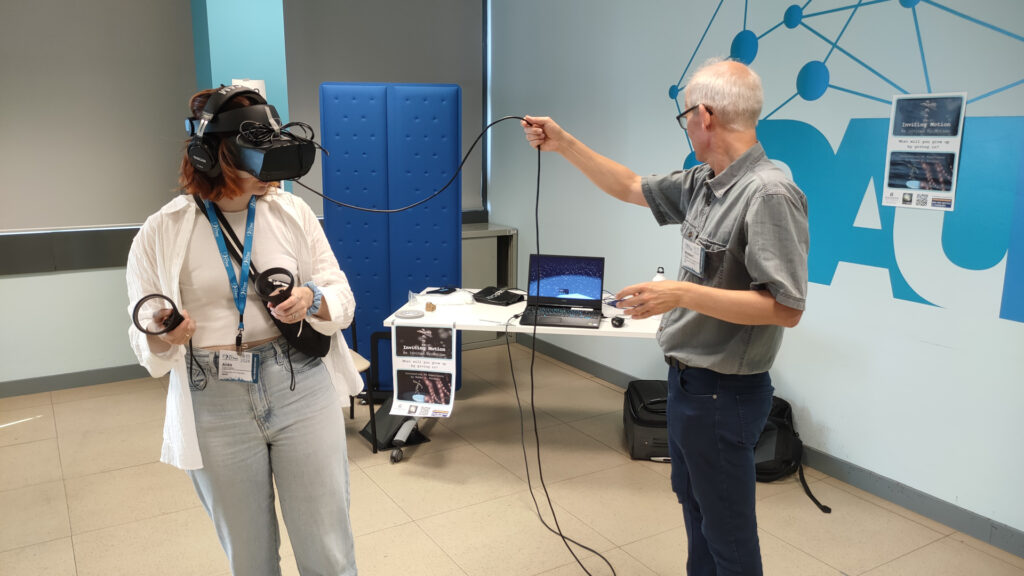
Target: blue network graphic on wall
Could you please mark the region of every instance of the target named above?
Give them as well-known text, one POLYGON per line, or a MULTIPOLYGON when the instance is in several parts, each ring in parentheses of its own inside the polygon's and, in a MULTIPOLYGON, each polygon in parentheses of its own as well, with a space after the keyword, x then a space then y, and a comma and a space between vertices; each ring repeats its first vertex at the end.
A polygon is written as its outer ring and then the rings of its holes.
MULTIPOLYGON (((808 0, 802 4, 758 2, 759 26, 748 20, 753 10, 749 0, 742 0, 742 22, 733 21, 739 9, 730 11, 729 22, 722 22, 726 0, 719 0, 677 82, 667 91, 679 112, 685 109, 685 82, 703 46, 710 54, 721 54, 727 42, 729 57, 750 65, 763 76, 767 93, 757 133, 770 158, 786 164, 809 199, 812 246, 809 261, 810 281, 830 286, 840 262, 888 269, 893 298, 934 305, 907 281, 898 264, 893 232, 896 211, 915 209, 880 205, 892 95, 966 91, 968 98, 961 155, 956 209, 942 216, 942 250, 950 263, 965 270, 988 270, 1006 260, 999 317, 1024 323, 1024 117, 1006 115, 1006 99, 988 107, 986 115, 972 115, 972 106, 1010 92, 1017 103, 1024 97, 1024 78, 1004 76, 1021 68, 1001 65, 1009 52, 1024 61, 1024 35, 1004 26, 1024 24, 1024 5, 1008 4, 1003 19, 968 14, 952 0, 861 0, 854 2, 808 0), (828 108, 829 121, 838 116, 847 123, 838 146, 830 142, 815 115, 801 113, 800 104, 828 108), (777 71, 793 64, 792 49, 779 54, 777 36, 787 34, 785 45, 802 47, 795 77, 781 77, 777 71), (878 220, 871 226, 856 224, 866 194, 874 194, 878 220), (965 65, 991 67, 983 80, 962 70, 965 65), (954 62, 948 52, 954 41, 967 56, 954 62), (768 87, 792 86, 792 92, 771 96, 768 87), (842 106, 830 106, 830 95, 843 95, 842 106), (999 55, 983 52, 998 45, 999 55), (880 30, 905 30, 901 36, 880 30), (979 48, 978 40, 988 37, 992 39, 979 48), (801 120, 781 119, 788 114, 801 120), (713 31, 729 29, 724 36, 713 31), (775 9, 772 21, 764 20, 775 9)), ((691 152, 684 163, 688 167, 697 163, 687 136, 691 152)))

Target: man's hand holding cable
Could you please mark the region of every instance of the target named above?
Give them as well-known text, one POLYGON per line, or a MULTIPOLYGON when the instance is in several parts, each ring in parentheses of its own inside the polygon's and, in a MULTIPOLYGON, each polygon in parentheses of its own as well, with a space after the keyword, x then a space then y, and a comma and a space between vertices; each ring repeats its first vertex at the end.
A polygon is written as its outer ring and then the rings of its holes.
POLYGON ((524 116, 525 120, 520 122, 527 140, 532 147, 539 148, 543 151, 560 151, 564 144, 572 137, 549 117, 542 117, 524 116))
POLYGON ((276 306, 269 303, 267 305, 270 310, 272 315, 284 323, 290 324, 299 322, 305 318, 307 314, 307 310, 312 306, 314 298, 313 290, 305 286, 297 286, 292 289, 290 297, 276 306))

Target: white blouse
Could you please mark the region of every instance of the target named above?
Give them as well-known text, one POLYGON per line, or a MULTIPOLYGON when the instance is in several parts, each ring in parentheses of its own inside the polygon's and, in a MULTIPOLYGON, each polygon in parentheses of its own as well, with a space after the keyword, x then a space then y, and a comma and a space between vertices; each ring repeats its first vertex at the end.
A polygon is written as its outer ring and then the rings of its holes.
MULTIPOLYGON (((364 385, 354 366, 346 342, 339 332, 351 323, 355 308, 355 301, 346 276, 340 269, 320 224, 310 207, 299 197, 273 188, 258 200, 258 233, 280 238, 293 254, 297 268, 296 285, 312 280, 321 290, 331 316, 329 321, 307 316, 308 325, 322 333, 332 335, 331 349, 324 360, 332 381, 342 398, 357 394, 364 385)), ((182 306, 181 275, 190 244, 198 227, 196 218, 205 219, 190 195, 180 195, 148 218, 133 241, 127 264, 128 310, 130 315, 137 300, 148 294, 161 293, 182 306)), ((185 360, 186 346, 175 346, 163 354, 150 351, 147 336, 129 325, 130 342, 141 364, 155 378, 170 372, 161 461, 185 470, 202 468, 203 464, 198 444, 185 360)), ((224 285, 229 284, 222 264, 215 268, 223 278, 224 285)), ((246 340, 253 340, 247 329, 246 340)))

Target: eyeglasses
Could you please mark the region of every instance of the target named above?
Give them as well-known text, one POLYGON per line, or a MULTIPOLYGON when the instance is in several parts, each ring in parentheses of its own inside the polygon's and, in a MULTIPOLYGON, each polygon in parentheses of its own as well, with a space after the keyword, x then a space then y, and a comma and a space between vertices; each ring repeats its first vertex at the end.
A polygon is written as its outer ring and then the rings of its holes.
MULTIPOLYGON (((680 127, 685 131, 687 130, 687 115, 697 109, 697 108, 702 105, 698 104, 690 107, 683 111, 683 112, 676 116, 676 119, 680 127)), ((704 107, 708 114, 709 115, 713 115, 713 111, 705 105, 704 107)))

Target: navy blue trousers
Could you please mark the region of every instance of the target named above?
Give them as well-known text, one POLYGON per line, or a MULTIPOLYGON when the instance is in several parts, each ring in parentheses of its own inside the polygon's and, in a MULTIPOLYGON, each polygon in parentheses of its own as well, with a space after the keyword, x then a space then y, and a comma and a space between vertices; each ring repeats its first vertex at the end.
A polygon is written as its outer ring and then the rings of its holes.
POLYGON ((687 575, 692 576, 761 576, 762 568, 755 512, 755 472, 753 452, 770 410, 773 389, 768 372, 751 375, 728 375, 701 368, 687 368, 681 371, 674 366, 669 369, 668 424, 672 487, 682 505, 688 541, 687 575))

